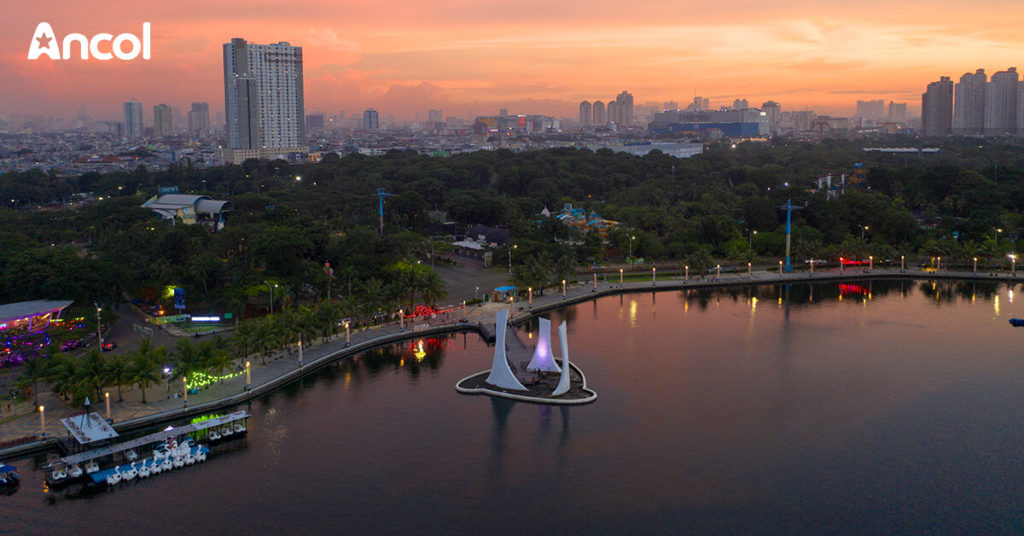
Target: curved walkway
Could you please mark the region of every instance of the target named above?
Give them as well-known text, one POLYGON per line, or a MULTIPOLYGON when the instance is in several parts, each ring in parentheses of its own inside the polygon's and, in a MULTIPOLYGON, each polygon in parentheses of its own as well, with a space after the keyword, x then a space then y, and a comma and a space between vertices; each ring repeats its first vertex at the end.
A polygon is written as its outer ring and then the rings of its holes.
MULTIPOLYGON (((256 366, 261 358, 252 355, 252 390, 246 390, 244 374, 213 385, 189 397, 187 408, 182 399, 168 396, 171 387, 161 384, 146 392, 153 400, 147 404, 111 402, 111 412, 116 430, 124 432, 160 423, 233 407, 274 390, 340 359, 380 346, 413 338, 464 331, 477 331, 489 339, 495 311, 502 307, 511 307, 514 311, 509 323, 518 325, 547 312, 600 297, 622 293, 784 283, 799 283, 859 279, 939 279, 1005 282, 1020 282, 1023 278, 1008 273, 986 274, 967 272, 927 272, 916 270, 877 269, 871 272, 834 269, 812 273, 779 274, 772 272, 754 272, 750 278, 746 273, 725 275, 720 279, 684 279, 679 277, 642 281, 627 281, 620 285, 617 278, 610 282, 598 281, 596 288, 590 280, 567 289, 565 295, 557 291, 535 296, 531 305, 525 295, 515 304, 489 303, 469 307, 465 313, 466 322, 414 327, 407 324, 404 330, 394 324, 351 333, 351 347, 346 348, 343 335, 311 345, 304 352, 304 364, 299 366, 297 352, 276 356, 264 366, 256 366)), ((67 409, 56 414, 48 409, 46 416, 49 439, 37 440, 40 430, 38 413, 33 412, 16 417, 0 415, 0 444, 24 438, 31 441, 0 450, 0 460, 47 450, 55 446, 53 435, 63 433, 60 418, 82 411, 67 409)), ((92 411, 104 414, 103 403, 94 403, 92 411)))

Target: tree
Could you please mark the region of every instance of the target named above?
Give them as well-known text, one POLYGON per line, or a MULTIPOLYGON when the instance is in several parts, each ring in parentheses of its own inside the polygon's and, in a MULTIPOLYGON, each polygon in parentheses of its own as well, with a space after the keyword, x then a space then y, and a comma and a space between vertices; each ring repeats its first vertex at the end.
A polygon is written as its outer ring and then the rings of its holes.
POLYGON ((19 389, 26 389, 31 386, 33 393, 33 405, 38 408, 38 383, 43 380, 46 375, 48 363, 42 355, 25 362, 20 376, 16 384, 19 389))
POLYGON ((107 381, 116 383, 118 394, 118 403, 123 401, 121 386, 125 383, 130 381, 131 377, 131 365, 129 359, 123 355, 114 355, 108 362, 106 372, 107 381))
POLYGON ((95 395, 94 400, 100 400, 102 396, 101 391, 107 376, 107 364, 105 359, 99 348, 93 348, 84 357, 77 368, 78 378, 78 383, 92 391, 95 395))
POLYGON ((171 354, 177 361, 172 379, 176 380, 181 379, 186 379, 194 373, 202 370, 203 366, 202 357, 197 346, 189 338, 183 338, 178 340, 171 354))
POLYGON ((152 360, 146 356, 137 353, 131 358, 130 375, 131 381, 139 387, 142 392, 142 403, 147 403, 146 396, 146 389, 160 380, 160 366, 152 360))

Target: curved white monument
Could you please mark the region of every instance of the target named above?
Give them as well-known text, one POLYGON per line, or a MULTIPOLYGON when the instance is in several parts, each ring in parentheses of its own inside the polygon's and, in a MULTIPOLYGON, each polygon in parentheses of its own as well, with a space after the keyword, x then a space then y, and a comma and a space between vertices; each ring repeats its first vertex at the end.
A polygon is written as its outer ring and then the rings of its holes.
POLYGON ((567 341, 567 325, 564 320, 558 328, 561 349, 562 351, 562 362, 561 373, 558 385, 553 391, 551 396, 561 396, 568 392, 570 388, 570 365, 567 341))
POLYGON ((538 332, 539 334, 537 344, 531 360, 527 367, 528 371, 560 372, 560 368, 554 360, 551 348, 551 323, 549 319, 545 318, 539 318, 538 332))
POLYGON ((506 341, 506 331, 508 314, 508 310, 502 309, 497 314, 496 321, 495 344, 494 356, 490 373, 486 379, 486 383, 505 389, 526 391, 528 390, 515 376, 512 372, 507 361, 505 345, 506 341))

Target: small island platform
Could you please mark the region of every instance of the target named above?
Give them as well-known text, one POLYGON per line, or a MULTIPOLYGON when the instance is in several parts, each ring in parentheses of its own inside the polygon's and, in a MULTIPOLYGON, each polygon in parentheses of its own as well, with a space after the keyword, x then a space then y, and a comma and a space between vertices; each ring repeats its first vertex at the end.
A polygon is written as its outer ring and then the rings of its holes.
MULTIPOLYGON (((553 397, 552 392, 558 383, 560 374, 551 372, 531 372, 518 376, 528 391, 505 389, 486 383, 490 371, 486 370, 464 378, 456 384, 456 390, 463 394, 483 394, 521 401, 541 404, 564 405, 575 405, 591 403, 596 400, 598 394, 586 387, 586 378, 582 371, 574 364, 570 362, 570 388, 568 392, 558 397, 553 397)), ((522 368, 525 370, 525 361, 522 368)))

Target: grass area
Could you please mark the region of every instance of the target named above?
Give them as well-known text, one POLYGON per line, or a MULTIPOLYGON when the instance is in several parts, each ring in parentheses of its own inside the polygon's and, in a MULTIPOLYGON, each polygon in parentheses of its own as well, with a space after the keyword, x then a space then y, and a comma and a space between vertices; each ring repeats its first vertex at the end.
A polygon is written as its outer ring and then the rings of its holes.
POLYGON ((183 331, 189 333, 209 333, 215 331, 225 331, 228 329, 233 327, 233 324, 203 324, 181 323, 173 324, 183 331))

